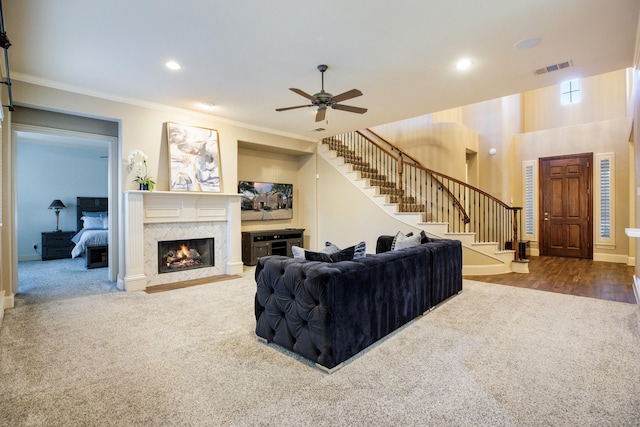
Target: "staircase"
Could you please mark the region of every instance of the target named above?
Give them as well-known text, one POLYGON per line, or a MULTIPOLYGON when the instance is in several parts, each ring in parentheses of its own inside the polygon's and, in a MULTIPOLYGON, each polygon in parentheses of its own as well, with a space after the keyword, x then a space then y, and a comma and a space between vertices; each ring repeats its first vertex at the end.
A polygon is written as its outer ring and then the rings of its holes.
POLYGON ((512 242, 513 247, 517 247, 517 228, 519 208, 513 208, 487 194, 464 183, 425 168, 417 161, 368 129, 323 139, 318 151, 319 155, 332 165, 366 194, 383 210, 409 226, 423 230, 432 237, 460 240, 463 245, 464 275, 498 274, 516 272, 528 273, 528 265, 525 260, 519 260, 517 251, 502 249, 507 241, 512 242))

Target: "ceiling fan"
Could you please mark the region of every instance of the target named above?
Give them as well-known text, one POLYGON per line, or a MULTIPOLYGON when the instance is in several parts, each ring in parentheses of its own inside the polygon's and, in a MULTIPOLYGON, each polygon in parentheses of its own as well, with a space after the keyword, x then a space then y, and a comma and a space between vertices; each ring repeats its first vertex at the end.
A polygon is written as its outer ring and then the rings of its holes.
POLYGON ((315 119, 316 123, 325 119, 326 113, 328 107, 339 110, 361 114, 367 112, 366 108, 357 107, 339 104, 339 102, 354 98, 362 95, 362 92, 356 89, 353 89, 338 95, 334 96, 324 90, 324 72, 328 69, 328 65, 318 65, 317 69, 321 72, 322 83, 321 92, 311 95, 297 88, 290 88, 290 90, 310 100, 312 104, 281 108, 277 108, 276 111, 283 111, 314 106, 318 107, 315 119))

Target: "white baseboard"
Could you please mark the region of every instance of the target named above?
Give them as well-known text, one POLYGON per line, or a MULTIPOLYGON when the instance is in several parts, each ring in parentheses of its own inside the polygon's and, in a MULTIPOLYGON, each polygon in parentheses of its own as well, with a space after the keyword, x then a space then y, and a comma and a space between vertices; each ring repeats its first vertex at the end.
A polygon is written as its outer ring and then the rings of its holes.
POLYGON ((640 306, 640 282, 638 278, 637 278, 635 274, 633 277, 634 281, 633 286, 634 294, 636 299, 636 303, 640 306))
POLYGON ((1 305, 0 306, 0 326, 1 328, 3 317, 4 317, 4 297, 5 291, 3 290, 1 291, 0 292, 0 302, 1 300, 3 304, 1 305))
POLYGON ((14 295, 16 294, 12 294, 6 295, 5 292, 7 291, 2 291, 2 297, 0 300, 0 306, 3 309, 13 308, 14 306, 14 295))
POLYGON ((462 272, 463 276, 468 276, 495 275, 508 273, 512 272, 510 268, 510 264, 492 264, 488 265, 463 265, 462 272))
POLYGON ((593 253, 593 261, 601 261, 606 262, 617 263, 628 264, 629 259, 628 255, 615 254, 597 253, 593 253))
POLYGON ((41 260, 41 255, 36 253, 36 254, 19 255, 18 260, 18 262, 25 261, 36 261, 41 260))

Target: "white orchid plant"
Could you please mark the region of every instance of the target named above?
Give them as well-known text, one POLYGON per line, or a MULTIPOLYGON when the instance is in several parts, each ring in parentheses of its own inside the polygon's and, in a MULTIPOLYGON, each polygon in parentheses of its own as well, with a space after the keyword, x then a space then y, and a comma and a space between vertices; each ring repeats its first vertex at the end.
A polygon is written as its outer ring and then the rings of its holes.
POLYGON ((135 171, 135 177, 134 182, 147 186, 149 190, 153 190, 155 186, 155 181, 148 175, 147 162, 147 155, 140 150, 133 150, 129 153, 128 160, 128 167, 130 171, 135 171))

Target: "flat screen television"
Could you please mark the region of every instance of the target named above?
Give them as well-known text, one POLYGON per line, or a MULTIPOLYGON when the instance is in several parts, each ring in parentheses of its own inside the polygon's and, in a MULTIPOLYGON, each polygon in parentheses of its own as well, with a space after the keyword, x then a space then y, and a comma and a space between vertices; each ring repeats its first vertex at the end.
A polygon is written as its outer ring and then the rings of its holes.
POLYGON ((244 221, 293 219, 293 185, 289 184, 266 182, 244 181, 239 181, 238 190, 241 195, 241 220, 244 221))

